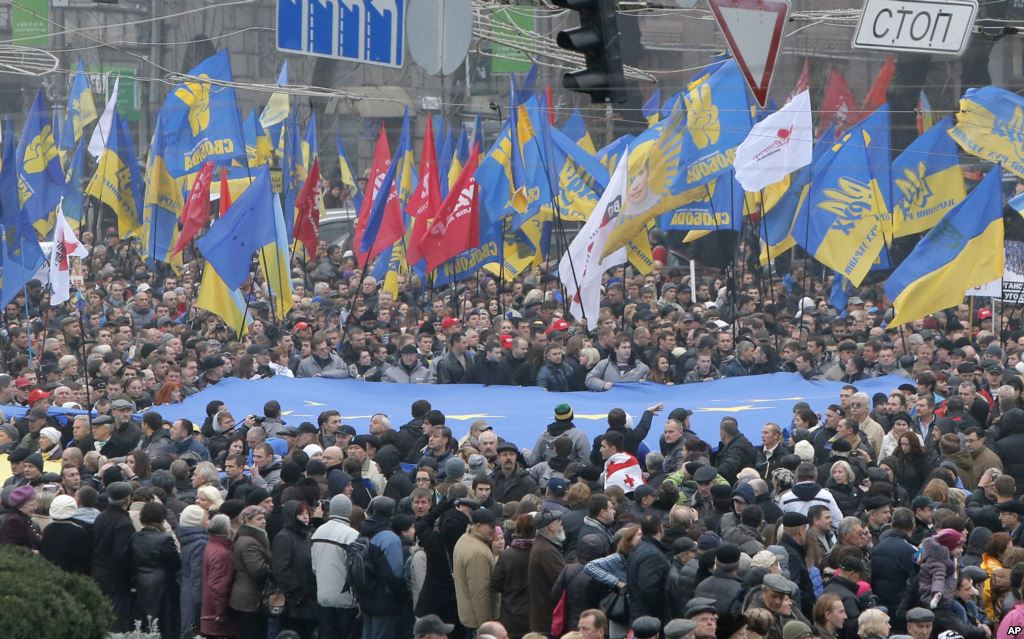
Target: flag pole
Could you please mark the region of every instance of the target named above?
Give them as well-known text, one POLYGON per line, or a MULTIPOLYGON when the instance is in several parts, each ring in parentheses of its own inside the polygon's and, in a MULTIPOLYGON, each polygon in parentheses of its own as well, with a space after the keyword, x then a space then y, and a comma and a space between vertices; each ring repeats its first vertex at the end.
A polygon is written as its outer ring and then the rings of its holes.
POLYGON ((506 311, 505 310, 503 294, 505 286, 505 237, 507 229, 507 216, 502 219, 502 230, 500 238, 499 251, 499 258, 500 262, 499 269, 499 293, 498 298, 501 315, 504 317, 506 311))
MULTIPOLYGON (((764 238, 760 238, 765 242, 765 248, 767 260, 768 278, 768 284, 765 297, 774 303, 774 293, 773 268, 770 250, 770 242, 767 238, 767 226, 765 208, 764 191, 763 187, 760 191, 761 197, 761 225, 763 229, 764 238)), ((773 330, 776 352, 777 356, 779 353, 779 339, 778 332, 773 330)))

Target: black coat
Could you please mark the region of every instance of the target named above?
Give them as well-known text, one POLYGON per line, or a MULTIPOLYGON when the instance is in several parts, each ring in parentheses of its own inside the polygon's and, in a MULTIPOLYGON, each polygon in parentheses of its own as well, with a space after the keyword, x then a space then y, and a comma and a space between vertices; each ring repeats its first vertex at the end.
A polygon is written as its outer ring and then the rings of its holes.
POLYGON ((501 362, 493 362, 486 359, 486 357, 481 357, 478 361, 471 366, 467 372, 465 378, 465 383, 470 383, 488 385, 511 385, 511 376, 501 362))
POLYGON ((807 566, 806 557, 806 549, 784 533, 779 543, 787 551, 789 579, 797 584, 799 590, 794 596, 794 606, 799 608, 807 618, 811 618, 814 601, 813 586, 807 566))
MULTIPOLYGON (((437 384, 458 384, 466 382, 466 367, 451 352, 436 362, 436 380, 437 384)), ((472 360, 468 353, 465 356, 466 364, 472 366, 472 360)))
POLYGON ((317 612, 316 579, 312 568, 310 531, 308 526, 302 526, 295 517, 300 501, 288 501, 283 508, 283 527, 273 540, 271 547, 271 570, 277 584, 287 597, 286 615, 291 618, 310 620, 315 619, 317 612))
POLYGON ((715 600, 719 616, 731 614, 739 614, 742 610, 742 596, 745 592, 744 582, 734 573, 730 574, 715 570, 712 575, 696 586, 695 597, 707 597, 715 600))
POLYGON ((447 623, 458 623, 457 605, 454 581, 452 573, 452 560, 455 545, 470 523, 469 518, 459 510, 451 508, 443 511, 437 519, 437 526, 433 527, 433 520, 418 520, 416 525, 418 541, 426 554, 426 573, 418 602, 414 602, 414 611, 418 617, 433 613, 439 615, 447 623))
POLYGON ((104 594, 113 595, 127 595, 131 591, 133 571, 132 564, 133 555, 132 539, 135 534, 134 526, 127 512, 119 506, 112 505, 98 515, 93 525, 92 536, 93 543, 92 566, 92 576, 104 594))
POLYGON ((731 484, 735 483, 737 474, 743 469, 747 467, 753 468, 756 464, 757 454, 755 449, 749 440, 741 433, 727 444, 721 444, 715 459, 715 466, 719 474, 731 484))
POLYGON ((493 592, 501 596, 499 619, 511 638, 520 637, 529 632, 529 585, 528 578, 530 553, 534 539, 515 539, 510 546, 504 549, 498 558, 491 576, 491 587, 493 592))
POLYGON ((698 559, 692 559, 686 564, 681 564, 673 557, 670 567, 666 587, 666 591, 668 606, 667 616, 672 619, 684 617, 686 605, 693 596, 697 585, 698 559))
POLYGON ((106 458, 121 457, 128 455, 137 445, 141 439, 142 435, 140 426, 134 422, 130 421, 115 429, 107 443, 103 446, 102 453, 106 458))
POLYGON ((766 455, 763 447, 756 449, 756 453, 755 468, 763 478, 770 480, 771 472, 780 467, 782 457, 793 452, 792 450, 780 442, 770 455, 766 455))
POLYGON ((640 616, 652 616, 660 619, 664 622, 667 618, 665 587, 670 567, 665 548, 660 541, 652 537, 644 536, 627 559, 627 593, 630 623, 640 616))
POLYGON ((825 484, 825 488, 830 492, 835 500, 837 505, 844 516, 854 516, 859 512, 862 495, 859 489, 854 484, 838 484, 830 477, 825 484))
POLYGON ((506 477, 499 468, 491 474, 492 485, 492 493, 495 500, 501 503, 520 500, 527 494, 536 494, 538 490, 537 484, 527 471, 517 468, 510 476, 506 477))
POLYGON ((84 575, 90 575, 92 568, 92 539, 89 531, 82 525, 72 520, 53 520, 43 532, 40 554, 66 572, 84 575))
MULTIPOLYGON (((609 427, 607 433, 612 431, 622 433, 624 440, 625 452, 637 456, 640 445, 647 436, 652 425, 654 414, 650 411, 644 411, 643 415, 634 428, 628 428, 624 427, 616 428, 609 427)), ((590 457, 591 464, 602 469, 604 465, 600 452, 600 443, 604 433, 594 437, 590 457)), ((638 459, 643 467, 645 464, 645 460, 638 459)))
POLYGON ((885 606, 893 616, 903 598, 909 577, 914 566, 914 556, 916 549, 910 542, 906 533, 893 529, 883 535, 882 539, 873 549, 871 555, 871 587, 878 600, 879 605, 885 606))
POLYGON ((992 448, 1004 463, 1004 472, 1012 476, 1016 482, 1018 486, 1024 485, 1024 455, 1019 454, 1024 448, 1024 410, 1018 409, 1012 409, 1000 418, 998 438, 992 448))
POLYGON ((149 620, 158 621, 161 637, 165 639, 177 639, 180 633, 180 613, 177 574, 181 567, 180 556, 173 538, 161 530, 146 526, 132 537, 131 548, 134 571, 135 596, 133 604, 133 618, 142 621, 143 629, 150 628, 149 620))

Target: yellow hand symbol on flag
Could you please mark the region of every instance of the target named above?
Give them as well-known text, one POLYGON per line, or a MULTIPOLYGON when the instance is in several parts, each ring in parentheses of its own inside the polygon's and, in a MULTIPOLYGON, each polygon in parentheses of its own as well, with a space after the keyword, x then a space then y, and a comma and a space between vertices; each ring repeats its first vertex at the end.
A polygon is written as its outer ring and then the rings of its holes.
POLYGON ((720 131, 718 108, 712 101, 711 88, 709 82, 702 82, 699 86, 695 87, 684 97, 687 113, 687 128, 695 145, 700 149, 705 148, 719 139, 720 131))
POLYGON ((209 103, 211 86, 209 82, 189 81, 175 91, 175 96, 189 107, 188 119, 192 135, 196 136, 208 127, 210 120, 210 107, 209 103))
POLYGON ((48 125, 42 128, 40 132, 31 142, 26 148, 24 160, 24 170, 28 173, 33 174, 43 172, 46 168, 50 161, 56 158, 58 154, 50 126, 48 125))

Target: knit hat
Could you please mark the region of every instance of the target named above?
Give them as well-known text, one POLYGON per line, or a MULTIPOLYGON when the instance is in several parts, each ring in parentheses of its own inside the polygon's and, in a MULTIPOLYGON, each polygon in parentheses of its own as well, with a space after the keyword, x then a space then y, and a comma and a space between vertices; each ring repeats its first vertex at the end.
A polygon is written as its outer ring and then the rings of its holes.
POLYGON ((31 464, 37 468, 41 472, 43 468, 43 461, 42 456, 38 453, 32 453, 25 459, 25 463, 31 464))
POLYGON ((722 569, 727 570, 735 569, 738 565, 741 554, 739 547, 733 544, 723 544, 718 547, 715 552, 716 561, 722 569))
POLYGON ((766 550, 761 550, 754 555, 751 560, 751 568, 758 568, 766 570, 770 570, 772 566, 778 562, 778 559, 776 555, 770 551, 766 550))
POLYGON ((42 437, 44 437, 49 440, 55 445, 60 445, 61 434, 59 430, 53 427, 48 427, 41 428, 40 435, 42 437))
POLYGON ((809 463, 813 462, 815 453, 813 445, 811 442, 805 440, 797 442, 794 448, 794 453, 801 458, 801 461, 809 463))
POLYGON ((17 428, 10 424, 2 424, 0 427, 0 431, 2 431, 7 435, 11 442, 17 443, 21 439, 17 428))
POLYGON ((566 403, 563 403, 556 406, 554 410, 555 414, 555 420, 559 422, 567 422, 572 421, 574 416, 573 411, 570 405, 566 403))
POLYGON ((77 503, 73 497, 66 495, 57 495, 50 504, 49 515, 54 520, 66 520, 72 518, 77 508, 77 503))
POLYGON ((934 536, 935 541, 951 551, 964 543, 964 537, 962 533, 953 529, 946 528, 941 530, 937 533, 934 536))
POLYGON ((182 512, 179 517, 179 523, 183 526, 187 526, 198 527, 202 525, 205 513, 202 508, 196 505, 188 505, 182 512))
POLYGON ((245 500, 247 506, 251 506, 259 504, 272 495, 264 488, 260 487, 256 487, 247 493, 245 500))
POLYGON ((352 503, 349 497, 343 494, 338 494, 333 497, 330 502, 329 513, 331 517, 349 518, 352 511, 352 503))
POLYGON ((810 627, 806 624, 800 621, 793 620, 786 622, 783 628, 783 639, 798 639, 801 637, 812 634, 810 627))
POLYGON ((702 551, 717 548, 721 542, 721 538, 715 533, 711 531, 703 532, 698 539, 698 549, 702 551))
POLYGON ((238 519, 241 524, 247 524, 260 515, 266 516, 266 512, 262 507, 256 506, 247 506, 240 514, 238 519))
POLYGON ((239 499, 234 499, 230 500, 227 500, 220 505, 219 514, 222 514, 232 519, 236 518, 241 513, 245 506, 243 501, 239 499))
POLYGON ((474 454, 469 457, 468 465, 470 473, 475 476, 481 476, 486 474, 488 469, 487 466, 487 460, 482 454, 474 454))
POLYGON ((305 454, 311 458, 315 457, 317 455, 323 455, 323 448, 317 444, 307 444, 302 450, 305 454))
POLYGON ((14 490, 7 498, 7 502, 10 507, 17 509, 35 497, 34 489, 28 485, 24 485, 14 490))
POLYGON ((461 458, 457 457, 452 457, 445 462, 445 471, 447 479, 451 481, 461 479, 465 473, 465 464, 461 458))

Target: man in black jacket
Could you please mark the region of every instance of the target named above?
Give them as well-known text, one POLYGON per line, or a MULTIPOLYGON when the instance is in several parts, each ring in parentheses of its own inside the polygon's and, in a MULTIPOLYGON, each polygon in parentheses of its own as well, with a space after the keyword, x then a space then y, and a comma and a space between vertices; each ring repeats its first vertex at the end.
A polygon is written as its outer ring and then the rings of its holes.
POLYGON ((115 616, 112 632, 129 632, 132 626, 132 539, 136 530, 126 510, 132 491, 131 485, 126 482, 114 482, 107 488, 108 506, 96 519, 92 529, 93 550, 92 576, 103 593, 111 600, 115 616))
POLYGON ((491 475, 493 486, 492 494, 495 500, 501 503, 520 500, 527 494, 536 494, 538 490, 537 484, 527 471, 518 466, 518 450, 514 443, 505 442, 497 447, 498 466, 491 475))
MULTIPOLYGON (((624 451, 638 458, 641 466, 645 467, 645 460, 638 455, 639 446, 647 436, 650 430, 654 416, 664 411, 664 404, 660 403, 649 407, 645 410, 640 420, 634 428, 628 428, 627 423, 627 414, 620 408, 613 408, 608 414, 608 431, 621 432, 624 440, 624 451)), ((603 434, 594 438, 590 456, 590 463, 597 467, 603 467, 604 463, 600 453, 600 445, 603 434)))
POLYGON ((627 559, 627 593, 630 623, 640 616, 653 616, 666 621, 665 586, 670 566, 666 553, 666 549, 661 542, 663 535, 662 521, 659 515, 652 513, 647 513, 640 520, 642 539, 627 559))
POLYGON ((731 417, 724 417, 720 424, 720 432, 721 442, 714 462, 719 474, 731 484, 735 484, 737 475, 742 469, 755 466, 757 455, 756 451, 750 441, 739 430, 737 419, 731 417))
POLYGON ((852 556, 846 556, 840 564, 840 571, 835 574, 829 584, 825 587, 824 592, 837 595, 842 601, 847 617, 843 624, 842 635, 837 639, 857 639, 858 618, 866 607, 857 596, 858 584, 865 567, 859 558, 852 556))
POLYGON ((914 528, 914 513, 906 508, 896 508, 892 515, 891 528, 883 534, 881 540, 871 553, 871 567, 870 576, 872 591, 877 597, 879 605, 884 606, 891 611, 897 610, 903 598, 908 579, 914 567, 914 556, 917 550, 911 541, 910 536, 914 528))
POLYGON ((695 597, 706 597, 715 601, 715 606, 719 615, 739 614, 742 610, 741 596, 744 591, 744 583, 737 574, 741 553, 739 547, 733 544, 723 544, 715 550, 715 567, 710 576, 699 583, 695 592, 695 597))
POLYGON ((482 384, 486 386, 493 385, 511 385, 511 378, 506 368, 502 366, 502 348, 499 342, 488 342, 484 351, 484 357, 478 359, 468 370, 465 377, 465 383, 482 384))
POLYGON ((406 459, 412 451, 416 450, 416 445, 423 434, 422 428, 424 417, 432 408, 431 404, 426 400, 421 399, 414 402, 411 407, 411 413, 412 419, 401 426, 398 431, 398 447, 402 459, 406 459))
POLYGON ((108 459, 126 456, 135 449, 142 437, 142 432, 139 425, 132 421, 131 417, 134 406, 132 402, 122 399, 117 399, 111 405, 111 415, 114 421, 111 437, 104 446, 102 452, 108 459))
POLYGON ((792 595, 795 607, 799 608, 807 618, 811 618, 814 601, 813 586, 807 566, 806 555, 806 534, 809 521, 806 516, 796 512, 787 512, 782 516, 783 534, 779 543, 786 550, 788 559, 788 571, 790 579, 798 585, 797 591, 792 595))

